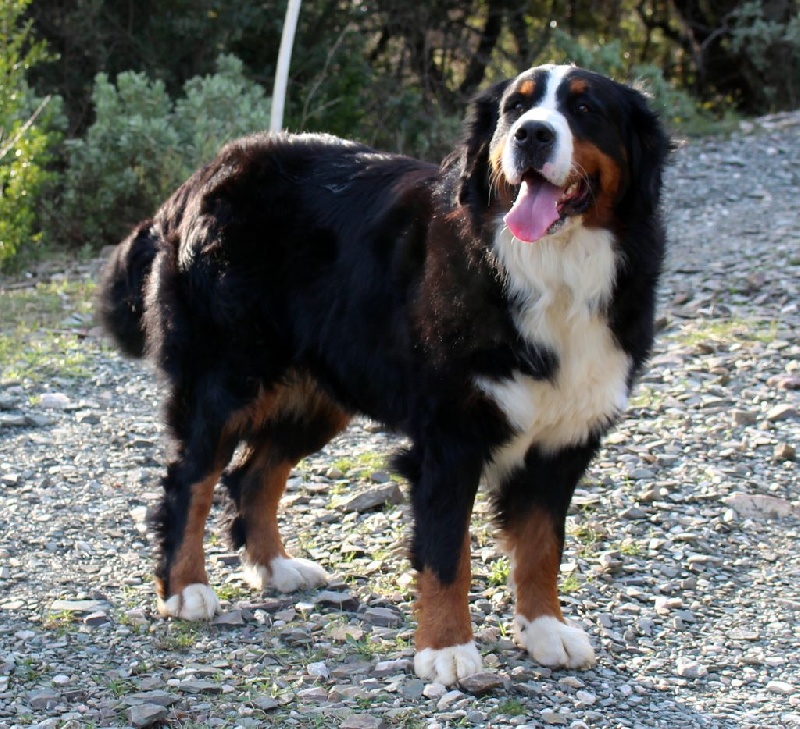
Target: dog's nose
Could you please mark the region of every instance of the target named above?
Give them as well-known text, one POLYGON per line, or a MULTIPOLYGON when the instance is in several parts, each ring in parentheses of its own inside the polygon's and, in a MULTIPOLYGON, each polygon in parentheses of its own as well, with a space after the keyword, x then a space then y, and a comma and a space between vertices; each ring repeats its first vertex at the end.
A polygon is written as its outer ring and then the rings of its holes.
POLYGON ((552 148, 555 142, 556 136, 556 130, 548 123, 541 121, 528 121, 517 128, 514 134, 515 143, 520 147, 541 153, 552 148))

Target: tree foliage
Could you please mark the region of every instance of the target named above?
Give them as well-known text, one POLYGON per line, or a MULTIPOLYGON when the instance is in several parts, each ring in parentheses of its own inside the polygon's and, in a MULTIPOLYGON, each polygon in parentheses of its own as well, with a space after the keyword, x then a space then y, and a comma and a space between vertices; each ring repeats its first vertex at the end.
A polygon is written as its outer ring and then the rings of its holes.
POLYGON ((59 141, 58 125, 60 104, 58 99, 38 99, 28 85, 27 78, 30 69, 47 59, 45 44, 34 40, 30 21, 24 22, 23 15, 30 0, 5 0, 0 6, 0 128, 0 270, 22 248, 36 242, 40 236, 39 230, 40 220, 39 196, 52 176, 44 167, 50 160, 54 145, 59 141))
MULTIPOLYGON (((698 103, 721 114, 732 108, 755 114, 796 107, 800 98, 800 24, 797 0, 430 0, 422 4, 400 0, 304 0, 295 42, 285 122, 290 130, 322 130, 434 160, 446 153, 458 132, 467 99, 482 86, 537 63, 576 61, 625 81, 644 82, 669 123, 683 123, 697 113, 698 103)), ((14 155, 0 157, 0 234, 9 240, 9 225, 17 237, 4 250, 14 250, 36 235, 42 201, 58 208, 49 233, 54 240, 96 244, 113 240, 120 228, 147 214, 164 193, 223 140, 268 122, 269 100, 287 0, 172 0, 6 0, 0 5, 4 36, 0 57, 0 136, 14 140, 14 155), (56 96, 63 97, 69 138, 58 161, 59 188, 43 195, 53 135, 44 122, 59 109, 56 96), (25 128, 37 106, 36 95, 54 95, 44 114, 25 128), (44 65, 42 39, 59 59, 44 65)))
POLYGON ((59 215, 51 221, 51 234, 59 239, 96 246, 114 242, 138 221, 151 215, 159 204, 197 167, 211 160, 221 145, 232 138, 266 128, 269 122, 270 106, 262 88, 245 77, 242 62, 235 57, 222 55, 216 61, 216 73, 191 78, 184 86, 182 95, 173 101, 161 80, 152 80, 145 73, 127 72, 119 74, 115 85, 103 72, 96 77, 92 97, 95 119, 84 136, 67 142, 67 170, 59 215))

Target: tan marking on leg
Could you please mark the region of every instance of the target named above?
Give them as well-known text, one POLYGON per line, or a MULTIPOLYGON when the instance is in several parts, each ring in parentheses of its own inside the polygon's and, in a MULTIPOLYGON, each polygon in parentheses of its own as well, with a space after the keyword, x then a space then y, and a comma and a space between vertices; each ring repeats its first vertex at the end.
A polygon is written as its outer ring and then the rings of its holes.
MULTIPOLYGON (((182 538, 172 560, 168 582, 171 595, 179 595, 186 586, 197 583, 208 584, 205 563, 203 543, 206 521, 212 505, 214 489, 221 473, 221 469, 212 473, 204 480, 193 485, 182 538)), ((163 584, 159 587, 163 592, 163 584)))
POLYGON ((242 495, 241 512, 245 520, 246 550, 249 562, 256 565, 268 566, 273 558, 280 556, 287 556, 279 531, 277 518, 279 502, 284 492, 286 483, 294 464, 285 462, 276 464, 269 463, 268 454, 261 454, 251 468, 262 469, 260 488, 251 489, 242 495))
POLYGON ((246 406, 235 412, 228 420, 225 425, 225 432, 230 435, 239 436, 247 431, 255 429, 269 418, 275 407, 278 391, 273 390, 267 391, 261 388, 255 398, 246 406))
POLYGON ((473 636, 468 603, 468 596, 471 579, 470 539, 467 532, 460 555, 455 580, 450 584, 444 584, 427 567, 418 576, 418 597, 416 605, 418 625, 415 635, 415 645, 417 652, 427 648, 440 649, 451 646, 462 645, 472 640, 473 636))
MULTIPOLYGON (((274 558, 287 556, 279 530, 277 516, 280 502, 295 462, 286 460, 267 442, 254 446, 262 449, 254 454, 247 478, 251 476, 252 486, 244 490, 239 508, 245 523, 246 552, 249 562, 254 565, 268 567, 274 558)), ((272 418, 291 416, 316 426, 321 419, 327 427, 322 431, 321 439, 327 442, 347 426, 350 416, 335 404, 328 396, 321 392, 310 378, 302 378, 298 382, 275 391, 272 401, 272 411, 265 417, 272 418)), ((307 455, 320 447, 319 442, 309 445, 307 455)))
POLYGON ((512 519, 504 533, 506 544, 512 559, 512 580, 514 584, 516 596, 516 613, 531 621, 541 616, 552 616, 563 622, 563 616, 558 599, 558 581, 561 553, 552 518, 546 511, 537 508, 522 518, 512 519))

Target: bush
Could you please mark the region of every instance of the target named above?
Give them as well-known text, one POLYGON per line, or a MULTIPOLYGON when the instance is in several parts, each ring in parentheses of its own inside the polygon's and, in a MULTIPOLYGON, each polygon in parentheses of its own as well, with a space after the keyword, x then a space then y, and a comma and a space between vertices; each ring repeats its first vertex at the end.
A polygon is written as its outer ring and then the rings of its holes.
POLYGON ((742 73, 751 79, 750 86, 762 93, 761 103, 769 109, 795 109, 800 99, 800 17, 795 15, 785 22, 767 19, 763 3, 756 0, 746 1, 733 13, 732 28, 730 35, 731 49, 743 59, 742 73))
POLYGON ((210 160, 222 144, 232 138, 268 127, 270 106, 262 88, 244 78, 242 62, 231 56, 219 56, 215 75, 190 79, 184 86, 184 95, 173 103, 161 81, 151 81, 145 74, 129 72, 119 74, 115 87, 104 73, 97 75, 92 96, 96 119, 83 138, 67 141, 68 160, 60 218, 53 221, 55 235, 70 242, 95 246, 115 242, 138 221, 153 214, 158 205, 199 165, 210 160))
POLYGON ((0 107, 0 270, 7 268, 18 253, 39 241, 42 197, 53 176, 46 166, 51 161, 53 148, 60 142, 63 119, 61 100, 56 96, 38 100, 28 86, 26 76, 29 68, 48 59, 43 43, 33 43, 30 23, 23 23, 21 19, 30 0, 5 0, 0 6, 0 107))

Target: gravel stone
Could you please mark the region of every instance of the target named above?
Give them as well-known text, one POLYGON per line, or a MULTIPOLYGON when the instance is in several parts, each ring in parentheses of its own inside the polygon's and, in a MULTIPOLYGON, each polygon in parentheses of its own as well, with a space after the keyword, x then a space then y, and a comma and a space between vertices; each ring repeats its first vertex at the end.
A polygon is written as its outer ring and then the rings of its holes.
POLYGON ((489 672, 479 672, 463 679, 459 682, 459 686, 463 691, 476 696, 482 696, 491 692, 503 686, 503 681, 502 677, 495 673, 489 672))
POLYGON ((774 680, 766 684, 766 690, 771 693, 783 695, 791 695, 796 693, 799 691, 792 684, 784 681, 774 680))
POLYGON ((391 482, 384 485, 366 490, 344 499, 334 505, 345 512, 364 512, 381 509, 386 505, 397 505, 404 501, 403 491, 397 483, 391 482))
POLYGON ((135 727, 148 727, 153 725, 166 719, 169 715, 168 709, 158 704, 139 704, 127 709, 127 715, 128 721, 135 727))
POLYGON ((340 725, 340 729, 381 729, 387 725, 382 720, 372 716, 363 714, 355 714, 346 718, 340 725))

